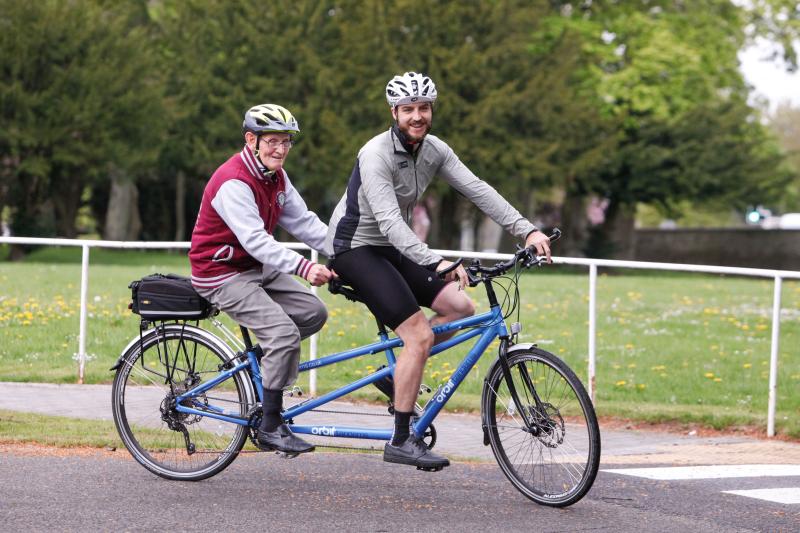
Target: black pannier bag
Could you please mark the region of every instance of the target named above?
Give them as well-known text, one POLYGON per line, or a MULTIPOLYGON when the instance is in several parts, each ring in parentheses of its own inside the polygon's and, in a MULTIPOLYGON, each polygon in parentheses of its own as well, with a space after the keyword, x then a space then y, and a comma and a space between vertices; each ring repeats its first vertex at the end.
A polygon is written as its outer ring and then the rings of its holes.
POLYGON ((210 303, 196 292, 189 278, 172 274, 153 274, 132 282, 129 287, 132 291, 132 301, 131 308, 133 312, 148 320, 197 320, 207 318, 213 313, 214 309, 210 303))

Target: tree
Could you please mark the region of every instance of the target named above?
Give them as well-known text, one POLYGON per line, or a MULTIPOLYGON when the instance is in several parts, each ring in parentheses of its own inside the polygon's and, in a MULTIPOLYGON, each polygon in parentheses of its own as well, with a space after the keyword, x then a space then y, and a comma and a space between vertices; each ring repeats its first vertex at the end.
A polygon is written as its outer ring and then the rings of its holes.
MULTIPOLYGON (((774 112, 769 117, 769 127, 775 135, 786 157, 787 170, 792 176, 792 181, 781 196, 778 205, 779 209, 785 212, 800 212, 800 108, 792 106, 788 103, 783 103, 778 105, 774 112)), ((750 203, 755 204, 759 203, 764 204, 765 200, 758 196, 758 200, 750 203)))
POLYGON ((610 201, 605 224, 598 229, 595 252, 614 253, 621 258, 631 255, 635 208, 639 201, 673 209, 684 198, 739 197, 759 182, 766 190, 776 190, 782 179, 773 141, 759 124, 757 113, 745 105, 747 90, 738 69, 737 52, 744 42, 744 11, 725 0, 706 0, 692 3, 676 3, 664 1, 580 4, 560 3, 558 14, 547 20, 545 36, 571 31, 581 35, 587 55, 594 59, 583 68, 584 95, 597 106, 601 113, 618 124, 619 147, 607 155, 602 163, 568 185, 605 196, 610 201), (766 166, 755 168, 744 163, 753 158, 766 166), (728 152, 716 152, 723 145, 728 152))
POLYGON ((158 130, 158 85, 154 82, 147 52, 147 35, 136 21, 141 3, 131 2, 119 6, 100 1, 70 3, 48 0, 33 3, 1 0, 0 8, 0 53, 3 76, 0 80, 0 150, 4 155, 2 172, 7 188, 5 203, 11 207, 11 228, 15 234, 75 236, 75 219, 85 186, 106 179, 111 168, 128 173, 152 159, 158 130))

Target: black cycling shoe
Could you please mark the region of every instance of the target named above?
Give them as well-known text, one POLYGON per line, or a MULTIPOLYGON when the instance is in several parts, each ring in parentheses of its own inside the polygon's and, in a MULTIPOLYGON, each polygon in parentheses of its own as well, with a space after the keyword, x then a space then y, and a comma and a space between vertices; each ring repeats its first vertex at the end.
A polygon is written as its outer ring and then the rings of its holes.
POLYGON ((258 443, 266 449, 273 450, 290 454, 296 454, 310 452, 316 449, 314 445, 305 441, 294 434, 285 423, 280 425, 273 431, 267 431, 259 430, 257 436, 258 443))
POLYGON ((405 441, 396 446, 391 444, 391 441, 386 443, 384 450, 383 460, 387 462, 410 465, 415 466, 419 469, 431 471, 438 471, 445 467, 450 465, 449 460, 432 452, 418 436, 411 434, 405 441))

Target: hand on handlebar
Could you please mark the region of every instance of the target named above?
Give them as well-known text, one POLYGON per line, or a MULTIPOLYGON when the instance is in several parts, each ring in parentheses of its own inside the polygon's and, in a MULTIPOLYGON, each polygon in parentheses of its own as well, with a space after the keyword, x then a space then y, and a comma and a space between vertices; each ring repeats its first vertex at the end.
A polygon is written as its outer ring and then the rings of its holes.
POLYGON ((309 270, 306 276, 306 280, 313 286, 320 286, 326 283, 331 279, 338 276, 324 265, 320 264, 314 264, 309 270))
MULTIPOLYGON (((459 286, 459 290, 463 290, 468 285, 469 281, 467 274, 463 266, 460 263, 455 269, 445 274, 443 279, 446 281, 457 281, 459 286)), ((436 268, 437 273, 447 269, 455 263, 443 259, 436 268)))
POLYGON ((546 257, 546 263, 552 263, 550 247, 550 238, 542 232, 537 230, 529 234, 526 240, 525 247, 535 249, 537 255, 546 257))

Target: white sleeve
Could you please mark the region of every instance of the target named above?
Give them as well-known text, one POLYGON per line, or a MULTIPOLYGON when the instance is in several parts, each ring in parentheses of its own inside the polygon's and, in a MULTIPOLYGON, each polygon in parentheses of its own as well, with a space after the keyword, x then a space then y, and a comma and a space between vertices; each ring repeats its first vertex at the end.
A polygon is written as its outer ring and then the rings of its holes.
POLYGON ((328 229, 327 225, 322 222, 315 213, 309 210, 305 202, 299 193, 293 186, 287 176, 285 176, 285 188, 286 200, 277 223, 296 238, 324 255, 324 243, 328 229))
POLYGON ((270 266, 281 272, 294 274, 298 273, 298 267, 304 266, 308 261, 296 252, 281 245, 264 229, 265 222, 261 217, 252 191, 248 185, 239 180, 232 179, 225 182, 219 189, 211 202, 212 206, 235 235, 246 252, 263 264, 270 266))

